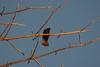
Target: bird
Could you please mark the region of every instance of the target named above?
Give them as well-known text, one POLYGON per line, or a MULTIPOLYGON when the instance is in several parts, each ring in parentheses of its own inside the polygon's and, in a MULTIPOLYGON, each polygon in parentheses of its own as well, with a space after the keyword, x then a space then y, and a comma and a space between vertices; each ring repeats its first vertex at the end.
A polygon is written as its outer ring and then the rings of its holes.
MULTIPOLYGON (((49 46, 48 40, 49 38, 49 36, 47 35, 48 36, 44 35, 42 37, 43 42, 42 43, 43 46, 49 46)), ((43 34, 48 34, 50 33, 50 28, 49 27, 45 29, 44 28, 43 34)))

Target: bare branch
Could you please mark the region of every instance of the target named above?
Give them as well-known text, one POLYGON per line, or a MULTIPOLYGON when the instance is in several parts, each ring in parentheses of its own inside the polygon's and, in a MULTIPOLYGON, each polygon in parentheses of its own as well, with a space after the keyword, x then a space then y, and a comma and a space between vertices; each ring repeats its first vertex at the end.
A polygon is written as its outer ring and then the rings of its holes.
MULTIPOLYGON (((30 61, 34 55, 39 44, 39 36, 35 47, 33 52, 32 53, 31 58, 30 56, 30 60, 28 60, 28 63, 30 63, 30 61)), ((35 58, 33 59, 40 65, 36 60, 35 58)))
POLYGON ((100 19, 100 17, 96 17, 96 18, 89 22, 86 26, 82 28, 78 34, 79 37, 78 38, 79 43, 81 44, 81 37, 80 33, 88 27, 96 23, 97 20, 100 19))
MULTIPOLYGON (((41 31, 43 27, 47 24, 52 17, 58 10, 58 9, 62 8, 65 4, 63 4, 67 2, 65 2, 67 0, 64 0, 64 2, 58 6, 57 8, 52 10, 52 11, 45 22, 44 23, 39 29, 36 33, 37 34, 41 31)), ((38 46, 38 44, 36 44, 34 51, 31 57, 30 58, 31 60, 32 56, 34 56, 34 54, 38 46)), ((37 39, 38 36, 37 36, 31 40, 35 41, 33 40, 37 39)), ((30 62, 29 60, 28 63, 30 62)))
POLYGON ((30 7, 22 9, 16 10, 17 11, 7 12, 0 12, 0 15, 3 15, 1 16, 6 15, 18 13, 29 10, 33 10, 46 9, 51 9, 53 7, 49 5, 47 6, 38 6, 30 7))
MULTIPOLYGON (((79 31, 67 32, 63 33, 51 34, 38 34, 40 33, 36 34, 33 34, 20 36, 12 37, 0 38, 0 41, 10 40, 14 40, 24 38, 28 38, 36 36, 58 36, 71 35, 76 34, 80 32, 80 29, 79 31)), ((84 30, 81 32, 88 32, 90 30, 84 30)))
MULTIPOLYGON (((100 37, 97 37, 97 38, 90 40, 84 43, 82 43, 81 47, 80 45, 78 46, 70 45, 66 47, 62 48, 59 48, 49 52, 41 54, 42 55, 37 56, 33 56, 32 59, 31 60, 35 60, 33 58, 38 59, 42 57, 43 57, 53 54, 53 53, 63 51, 69 49, 77 48, 86 46, 92 43, 94 43, 99 40, 100 40, 100 37)), ((1 64, 0 67, 5 67, 7 65, 11 65, 23 62, 30 60, 30 57, 28 58, 26 58, 13 61, 9 62, 6 64, 1 64)))
POLYGON ((0 39, 2 37, 5 32, 5 34, 3 38, 5 38, 9 32, 12 26, 12 22, 13 24, 16 16, 16 12, 12 18, 12 21, 5 27, 4 31, 0 34, 0 39))
MULTIPOLYGON (((14 22, 13 21, 12 26, 27 26, 24 24, 22 24, 14 22)), ((10 25, 10 22, 5 22, 7 23, 3 22, 1 23, 0 24, 1 26, 5 26, 10 25)))
POLYGON ((3 6, 3 9, 1 13, 0 14, 2 17, 5 10, 5 6, 3 6))
POLYGON ((11 43, 13 42, 7 41, 11 46, 13 48, 18 52, 20 52, 23 56, 24 54, 24 52, 16 47, 15 44, 11 43))

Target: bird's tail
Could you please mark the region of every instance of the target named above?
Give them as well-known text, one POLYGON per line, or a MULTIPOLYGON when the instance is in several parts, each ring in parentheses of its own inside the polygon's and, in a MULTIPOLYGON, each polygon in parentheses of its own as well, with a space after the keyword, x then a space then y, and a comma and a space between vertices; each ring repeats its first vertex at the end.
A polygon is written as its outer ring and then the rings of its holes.
POLYGON ((45 46, 49 46, 49 45, 48 41, 43 40, 42 45, 45 46))

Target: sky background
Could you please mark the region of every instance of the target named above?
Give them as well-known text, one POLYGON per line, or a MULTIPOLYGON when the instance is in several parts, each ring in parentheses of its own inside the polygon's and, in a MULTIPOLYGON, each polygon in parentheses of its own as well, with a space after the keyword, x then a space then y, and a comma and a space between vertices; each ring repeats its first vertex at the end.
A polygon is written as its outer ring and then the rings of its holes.
MULTIPOLYGON (((88 24, 90 22, 91 22, 97 18, 98 18, 96 22, 96 24, 94 24, 88 27, 89 30, 90 28, 90 32, 81 33, 81 41, 84 42, 95 38, 99 36, 100 36, 100 4, 100 0, 68 0, 65 6, 56 13, 49 22, 43 29, 50 27, 51 29, 51 33, 55 33, 66 32, 74 31, 78 29, 78 28, 82 28, 88 24)), ((100 41, 96 41, 98 42, 89 45, 85 47, 71 49, 60 52, 57 53, 57 55, 53 54, 48 56, 43 57, 39 59, 40 63, 44 65, 46 67, 61 67, 61 63, 62 65, 63 63, 64 67, 99 67, 100 65, 100 45, 100 41)), ((31 32, 36 33, 38 30, 42 25, 47 18, 51 11, 51 9, 42 9, 38 10, 30 10, 19 13, 17 15, 15 21, 18 23, 26 25, 24 26, 12 26, 10 33, 9 32, 8 37, 15 37, 15 36, 31 34, 31 32)), ((35 56, 39 55, 43 53, 51 51, 55 49, 65 47, 67 46, 69 42, 75 45, 79 45, 77 41, 78 35, 67 35, 59 38, 55 37, 50 37, 49 42, 49 47, 45 47, 41 45, 42 41, 41 36, 40 39, 40 43, 35 54, 35 56)), ((6 63, 13 60, 29 57, 32 55, 26 54, 24 56, 17 52, 5 41, 0 41, 0 64, 6 63)), ((26 8, 24 7, 40 6, 44 6, 51 5, 54 7, 56 7, 64 1, 62 0, 18 0, 19 2, 19 9, 26 8)), ((12 41, 16 46, 18 48, 25 52, 30 52, 34 46, 36 42, 36 40, 33 44, 32 38, 27 38, 23 39, 19 39, 12 41)), ((2 11, 2 7, 5 6, 5 12, 11 11, 15 11, 15 9, 17 1, 15 0, 0 0, 0 11, 2 11)), ((39 67, 34 60, 29 64, 27 64, 27 62, 20 63, 10 66, 13 67, 39 67)), ((12 22, 11 21, 12 19, 10 18, 14 15, 10 15, 6 16, 0 16, 0 23, 12 22)), ((0 32, 2 32, 4 30, 5 26, 0 26, 0 32)), ((43 30, 42 29, 40 33, 42 33, 43 30)))

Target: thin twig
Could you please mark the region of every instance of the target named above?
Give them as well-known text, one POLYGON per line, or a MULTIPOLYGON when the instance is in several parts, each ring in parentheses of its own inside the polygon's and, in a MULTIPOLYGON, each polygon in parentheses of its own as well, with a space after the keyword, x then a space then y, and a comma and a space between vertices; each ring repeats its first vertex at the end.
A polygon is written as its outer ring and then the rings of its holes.
POLYGON ((81 44, 81 37, 80 33, 88 27, 95 23, 96 23, 97 20, 100 19, 100 17, 96 17, 93 21, 89 22, 86 26, 82 28, 78 34, 79 37, 78 38, 79 43, 81 44))
POLYGON ((29 61, 28 62, 29 65, 30 61, 34 55, 39 44, 39 36, 35 47, 33 52, 32 53, 32 54, 29 61))
POLYGON ((47 6, 38 6, 30 7, 18 10, 11 12, 0 12, 0 14, 1 16, 6 15, 17 13, 18 13, 29 10, 33 10, 46 9, 51 9, 53 7, 49 5, 47 6))
MULTIPOLYGON (((63 0, 65 1, 56 8, 54 8, 50 14, 47 19, 44 23, 39 29, 36 33, 36 34, 40 32, 42 29, 49 21, 56 12, 64 6, 67 0, 63 0)), ((36 36, 33 40, 37 38, 36 36)))
POLYGON ((3 9, 0 14, 2 17, 5 10, 5 6, 3 6, 3 9))
MULTIPOLYGON (((0 37, 5 38, 8 34, 12 26, 12 25, 13 24, 16 16, 16 12, 15 15, 13 16, 12 21, 9 23, 4 30, 0 35, 0 37), (5 35, 3 36, 3 34, 5 35), (5 34, 4 33, 5 33, 5 34), (2 36, 3 36, 3 37, 2 36)), ((17 48, 16 47, 14 44, 10 42, 9 40, 6 40, 17 51, 24 55, 24 53, 22 53, 22 51, 17 48)), ((16 9, 17 9, 17 6, 16 6, 16 9)))
MULTIPOLYGON (((78 31, 66 32, 62 33, 52 34, 53 33, 49 34, 43 34, 37 33, 39 34, 33 34, 20 36, 12 37, 0 38, 0 41, 10 40, 14 40, 24 38, 30 38, 36 36, 58 36, 71 35, 76 34, 80 32, 80 30, 78 31)), ((88 32, 90 30, 84 30, 81 32, 88 32)))
POLYGON ((20 52, 23 56, 24 54, 24 52, 16 47, 15 44, 11 43, 13 42, 7 41, 11 46, 13 48, 18 52, 20 52))
MULTIPOLYGON (((49 52, 42 54, 38 56, 33 56, 32 59, 31 60, 35 60, 33 58, 38 59, 42 57, 43 57, 53 54, 53 53, 63 51, 67 49, 70 49, 82 47, 89 45, 92 43, 94 43, 99 40, 100 40, 100 37, 97 37, 97 38, 90 40, 84 43, 82 43, 81 47, 80 45, 78 46, 70 45, 66 47, 62 48, 59 48, 49 52)), ((7 65, 11 65, 23 62, 30 60, 30 58, 30 57, 22 59, 21 59, 9 62, 10 63, 5 64, 1 64, 0 67, 5 67, 7 65)))
MULTIPOLYGON (((64 0, 64 2, 60 4, 57 8, 52 10, 51 14, 49 15, 47 19, 44 23, 39 29, 36 33, 37 34, 41 31, 43 27, 47 24, 52 17, 58 10, 58 9, 62 8, 65 4, 66 2, 65 1, 67 0, 64 0)), ((37 46, 39 44, 36 44, 34 51, 31 57, 30 58, 33 56, 34 56, 35 50, 36 52, 37 46)), ((38 36, 37 35, 34 39, 33 37, 33 42, 36 38, 37 39, 38 36)), ((30 62, 29 60, 28 63, 30 62)))
MULTIPOLYGON (((22 24, 14 22, 13 21, 12 26, 27 26, 24 24, 22 24)), ((4 23, 6 22, 1 22, 3 23, 0 23, 1 26, 5 26, 10 25, 10 22, 4 23)))
MULTIPOLYGON (((3 38, 5 38, 9 32, 12 26, 12 25, 14 22, 16 16, 16 12, 13 17, 11 22, 7 25, 3 32, 0 34, 0 39, 2 37, 5 32, 5 34, 3 38)), ((17 7, 16 8, 17 10, 17 7)))
POLYGON ((12 19, 12 21, 9 25, 8 30, 7 29, 5 36, 4 34, 4 39, 6 37, 10 30, 12 26, 12 22, 13 24, 16 16, 16 12, 14 16, 12 19))

